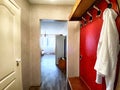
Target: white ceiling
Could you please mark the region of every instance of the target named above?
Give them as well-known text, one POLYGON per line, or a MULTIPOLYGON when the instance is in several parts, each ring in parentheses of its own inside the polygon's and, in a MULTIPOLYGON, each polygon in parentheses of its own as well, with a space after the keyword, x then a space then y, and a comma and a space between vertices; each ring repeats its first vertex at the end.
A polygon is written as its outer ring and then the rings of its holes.
POLYGON ((59 5, 74 5, 74 4, 76 0, 28 0, 30 3, 35 4, 46 4, 59 5))

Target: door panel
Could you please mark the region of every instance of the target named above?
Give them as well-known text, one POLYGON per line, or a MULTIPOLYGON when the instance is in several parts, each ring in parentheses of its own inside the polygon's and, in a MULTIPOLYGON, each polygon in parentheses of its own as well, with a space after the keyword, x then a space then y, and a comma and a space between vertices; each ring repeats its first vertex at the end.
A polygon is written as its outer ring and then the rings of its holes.
POLYGON ((3 89, 5 90, 18 90, 16 87, 16 85, 15 80, 12 80, 7 86, 7 87, 3 89))
POLYGON ((13 35, 13 30, 14 30, 13 28, 14 18, 12 14, 3 6, 0 6, 0 13, 1 11, 0 17, 0 21, 2 21, 2 23, 0 25, 1 30, 0 31, 0 43, 1 41, 0 49, 0 53, 1 63, 0 68, 2 68, 2 71, 0 71, 0 79, 1 79, 5 76, 6 76, 12 72, 15 71, 14 68, 15 61, 14 54, 14 48, 13 44, 14 46, 13 35))
MULTIPOLYGON (((15 83, 15 78, 16 80, 15 76, 15 72, 12 72, 12 73, 5 77, 0 81, 0 90, 2 90, 6 88, 7 90, 8 86, 9 88, 11 84, 15 83)), ((15 90, 15 89, 14 88, 14 90, 15 90)))
POLYGON ((6 7, 1 5, 0 8, 0 21, 3 21, 0 24, 0 43, 1 41, 0 50, 0 68, 3 70, 0 70, 0 79, 1 81, 0 86, 1 86, 0 88, 1 90, 7 88, 9 88, 9 85, 13 84, 14 82, 15 84, 15 73, 16 75, 15 66, 16 63, 15 62, 14 46, 15 48, 14 43, 14 37, 13 39, 14 35, 14 17, 13 13, 10 12, 6 7))
POLYGON ((13 0, 1 0, 0 3, 0 90, 20 90, 22 89, 21 80, 21 72, 17 72, 21 70, 18 70, 21 69, 19 65, 17 68, 16 62, 16 58, 20 58, 20 51, 21 53, 20 49, 16 49, 21 45, 16 46, 18 45, 16 43, 20 44, 20 32, 19 34, 20 30, 20 25, 18 17, 19 18, 20 18, 17 11, 16 7, 14 6, 15 4, 11 1, 13 0), (16 32, 17 29, 17 34, 16 32), (19 69, 18 68, 19 66, 19 69), (20 74, 17 74, 18 73, 20 74), (18 87, 19 86, 21 87, 18 87))

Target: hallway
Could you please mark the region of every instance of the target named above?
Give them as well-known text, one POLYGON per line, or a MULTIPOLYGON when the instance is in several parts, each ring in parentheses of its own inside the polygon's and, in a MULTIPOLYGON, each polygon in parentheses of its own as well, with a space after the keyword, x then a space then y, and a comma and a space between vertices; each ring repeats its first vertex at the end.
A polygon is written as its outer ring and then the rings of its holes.
POLYGON ((67 90, 66 77, 65 76, 58 68, 55 64, 55 55, 44 55, 43 57, 42 55, 41 62, 41 76, 42 80, 41 89, 39 90, 67 90))

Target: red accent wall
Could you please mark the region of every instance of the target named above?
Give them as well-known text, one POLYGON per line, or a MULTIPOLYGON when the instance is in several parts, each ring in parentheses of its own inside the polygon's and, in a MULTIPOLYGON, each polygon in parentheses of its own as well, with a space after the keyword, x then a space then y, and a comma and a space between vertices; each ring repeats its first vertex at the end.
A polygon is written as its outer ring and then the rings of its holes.
MULTIPOLYGON (((96 60, 96 54, 98 42, 99 39, 102 26, 103 18, 102 20, 102 15, 104 10, 107 6, 107 2, 106 4, 105 0, 101 0, 101 2, 95 6, 97 6, 102 11, 100 16, 98 17, 96 17, 97 11, 95 9, 91 8, 89 11, 93 16, 93 21, 91 22, 89 21, 89 17, 86 13, 84 16, 87 20, 87 24, 82 26, 81 30, 80 31, 80 54, 82 57, 80 61, 80 76, 86 83, 90 88, 92 90, 105 90, 105 82, 103 77, 103 84, 97 84, 95 83, 96 75, 96 70, 95 72, 94 67, 96 60)), ((112 8, 117 12, 118 12, 117 8, 117 4, 116 0, 110 0, 112 3, 112 8)), ((118 16, 116 20, 117 27, 119 32, 120 32, 120 16, 118 16)), ((117 82, 117 76, 116 78, 116 84, 117 82)), ((84 23, 83 21, 80 22, 84 23)), ((118 72, 118 68, 117 71, 118 72)), ((118 75, 118 73, 116 74, 118 75)))

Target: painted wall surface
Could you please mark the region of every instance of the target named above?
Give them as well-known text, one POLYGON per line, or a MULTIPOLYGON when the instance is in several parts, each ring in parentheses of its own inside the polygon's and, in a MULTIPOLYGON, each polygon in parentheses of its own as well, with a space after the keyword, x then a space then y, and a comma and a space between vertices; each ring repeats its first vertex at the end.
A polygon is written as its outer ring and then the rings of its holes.
POLYGON ((70 13, 72 6, 63 6, 59 5, 61 6, 57 5, 58 6, 54 5, 31 5, 30 8, 31 9, 30 14, 30 60, 31 64, 30 65, 31 75, 30 77, 32 82, 29 83, 34 86, 34 85, 37 86, 35 85, 40 85, 41 79, 40 77, 41 73, 40 75, 41 72, 40 69, 41 71, 40 67, 41 69, 40 60, 40 51, 41 51, 39 46, 40 30, 40 19, 47 19, 62 20, 68 20, 68 17, 70 13))
POLYGON ((15 0, 20 7, 21 9, 21 53, 22 67, 22 73, 23 87, 24 90, 28 90, 28 89, 30 85, 30 57, 29 59, 30 55, 30 32, 29 28, 30 30, 29 26, 30 28, 29 24, 30 26, 29 16, 30 10, 29 3, 25 0, 15 0))
POLYGON ((39 5, 35 4, 37 5, 31 5, 31 19, 35 19, 36 20, 35 18, 37 18, 38 22, 40 19, 47 19, 62 20, 68 20, 68 17, 72 8, 72 6, 58 5, 39 5), (35 16, 37 17, 32 17, 35 16))
POLYGON ((68 68, 67 72, 68 70, 68 77, 72 77, 79 76, 79 42, 80 44, 79 39, 80 36, 79 35, 80 29, 79 31, 80 27, 80 22, 76 21, 69 21, 68 24, 68 49, 67 47, 68 51, 68 56, 67 54, 68 60, 68 64, 67 62, 68 66, 67 64, 68 68))
MULTIPOLYGON (((103 21, 102 16, 102 14, 104 10, 107 6, 107 3, 103 0, 96 6, 99 7, 102 12, 100 16, 98 17, 96 17, 97 11, 95 9, 91 9, 89 12, 93 15, 93 21, 91 22, 87 22, 87 24, 82 27, 80 33, 80 43, 81 41, 80 48, 80 52, 82 56, 82 59, 80 61, 80 75, 83 80, 87 83, 91 90, 105 90, 105 82, 102 83, 104 84, 99 84, 101 85, 95 83, 96 75, 96 70, 95 72, 94 67, 96 60, 96 54, 98 42, 100 35, 101 30, 103 21)), ((111 0, 113 6, 112 8, 116 11, 118 12, 116 4, 116 0, 111 0)), ((87 15, 83 16, 89 21, 89 16, 87 15)), ((117 18, 116 21, 117 26, 120 26, 120 25, 118 25, 119 20, 118 19, 120 18, 117 18)), ((117 89, 118 90, 120 89, 119 83, 118 82, 117 89)), ((118 27, 118 31, 120 32, 120 27, 118 27)), ((118 70, 117 71, 118 73, 118 70)))

